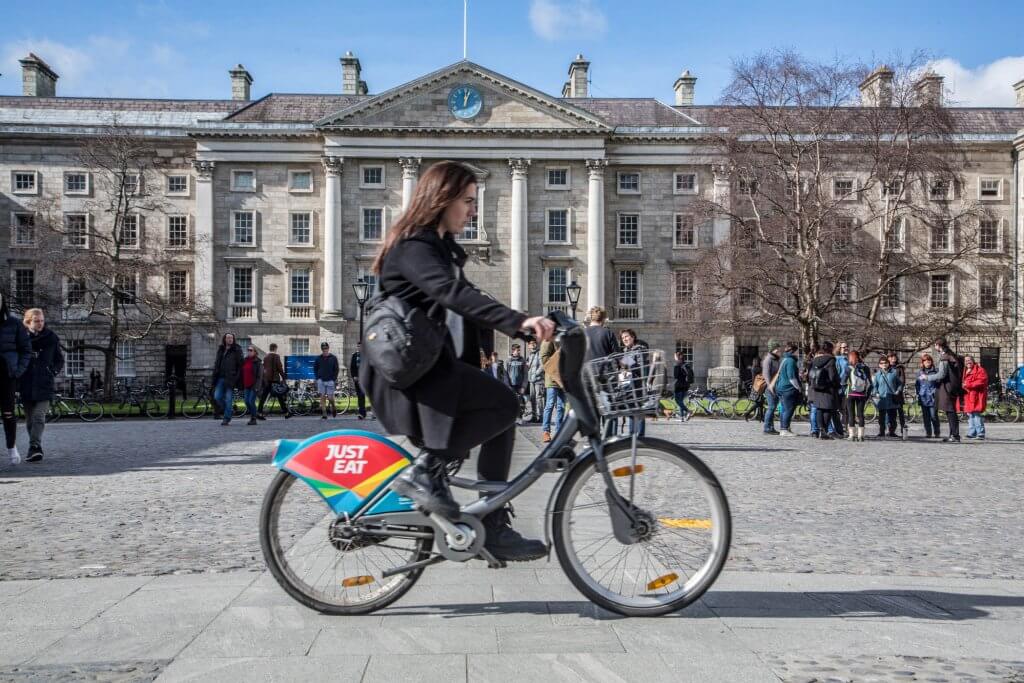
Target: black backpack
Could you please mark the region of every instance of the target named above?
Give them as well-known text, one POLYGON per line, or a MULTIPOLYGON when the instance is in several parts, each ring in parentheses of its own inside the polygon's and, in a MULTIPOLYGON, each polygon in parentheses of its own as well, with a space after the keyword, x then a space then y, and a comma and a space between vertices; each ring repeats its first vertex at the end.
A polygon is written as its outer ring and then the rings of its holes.
POLYGON ((827 393, 831 392, 833 388, 831 380, 827 371, 827 366, 812 366, 809 376, 811 386, 816 392, 827 393))
POLYGON ((394 388, 404 389, 412 385, 434 366, 444 345, 447 331, 444 321, 436 321, 419 308, 410 306, 400 298, 389 295, 381 289, 378 282, 377 290, 367 303, 363 344, 362 350, 366 360, 381 377, 394 388))

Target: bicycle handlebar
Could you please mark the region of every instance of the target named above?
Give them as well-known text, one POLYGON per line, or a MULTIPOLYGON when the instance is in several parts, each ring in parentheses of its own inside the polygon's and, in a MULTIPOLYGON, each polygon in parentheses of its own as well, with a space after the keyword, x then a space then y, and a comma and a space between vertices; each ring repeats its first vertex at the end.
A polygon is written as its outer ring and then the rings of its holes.
MULTIPOLYGON (((545 317, 555 323, 556 327, 555 334, 560 335, 580 325, 580 323, 571 318, 564 313, 556 310, 551 312, 545 317)), ((518 330, 514 336, 528 343, 532 341, 538 341, 534 334, 525 330, 518 330)))

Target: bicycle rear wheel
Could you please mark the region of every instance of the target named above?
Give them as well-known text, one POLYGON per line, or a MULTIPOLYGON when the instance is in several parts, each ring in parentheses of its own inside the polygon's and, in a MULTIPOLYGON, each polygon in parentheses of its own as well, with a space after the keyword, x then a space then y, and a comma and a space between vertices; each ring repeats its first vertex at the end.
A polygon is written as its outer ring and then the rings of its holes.
POLYGON ((355 397, 346 389, 338 389, 335 393, 331 400, 332 400, 337 410, 337 414, 342 415, 346 414, 350 409, 350 399, 355 397))
POLYGON ((726 497, 714 473, 696 456, 681 446, 660 439, 639 439, 635 463, 629 440, 609 445, 604 453, 617 491, 639 509, 640 526, 638 543, 622 544, 612 531, 605 481, 593 458, 579 462, 569 474, 553 505, 553 542, 560 564, 575 587, 601 607, 629 616, 652 616, 672 612, 693 603, 712 585, 725 563, 731 538, 731 518, 726 497))
POLYGON ((86 400, 82 399, 79 403, 77 416, 83 421, 88 422, 94 422, 102 418, 104 413, 102 405, 96 401, 86 400))
POLYGON ((730 401, 723 399, 717 399, 712 401, 709 408, 715 418, 732 419, 735 415, 735 410, 734 406, 730 401))
POLYGON ((196 397, 190 400, 185 401, 182 405, 182 414, 189 419, 197 419, 206 415, 209 410, 210 404, 208 397, 204 394, 196 397))

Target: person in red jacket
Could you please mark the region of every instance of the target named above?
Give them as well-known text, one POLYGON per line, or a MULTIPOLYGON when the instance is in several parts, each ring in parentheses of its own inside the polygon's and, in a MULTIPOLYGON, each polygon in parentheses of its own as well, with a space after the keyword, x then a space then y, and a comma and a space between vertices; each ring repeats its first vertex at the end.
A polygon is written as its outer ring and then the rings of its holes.
POLYGON ((967 438, 985 440, 985 428, 983 414, 986 408, 988 385, 988 377, 984 368, 977 364, 972 356, 964 356, 964 373, 962 383, 964 394, 962 401, 962 407, 968 416, 968 429, 967 438))

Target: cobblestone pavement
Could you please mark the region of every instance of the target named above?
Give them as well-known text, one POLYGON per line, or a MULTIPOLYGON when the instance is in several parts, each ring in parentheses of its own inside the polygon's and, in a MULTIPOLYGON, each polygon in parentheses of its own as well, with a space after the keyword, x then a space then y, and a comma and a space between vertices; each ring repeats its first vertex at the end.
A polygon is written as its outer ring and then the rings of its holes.
MULTIPOLYGON (((820 442, 804 436, 790 439, 761 435, 757 425, 696 419, 686 424, 649 423, 648 434, 687 444, 717 472, 728 494, 734 521, 734 538, 728 568, 733 570, 1024 579, 1024 509, 1019 500, 1024 486, 1024 426, 992 425, 987 442, 945 445, 931 441, 820 442)), ((50 425, 46 433, 47 455, 42 463, 0 467, 0 580, 12 579, 260 570, 263 565, 257 537, 258 511, 273 469, 268 464, 278 438, 302 438, 326 428, 377 428, 376 421, 273 418, 252 428, 238 421, 225 429, 212 419, 50 425)), ((529 530, 539 531, 542 500, 555 478, 550 476, 522 498, 517 511, 529 530)), ((522 427, 515 462, 521 467, 535 454, 540 434, 536 427, 522 427)))

